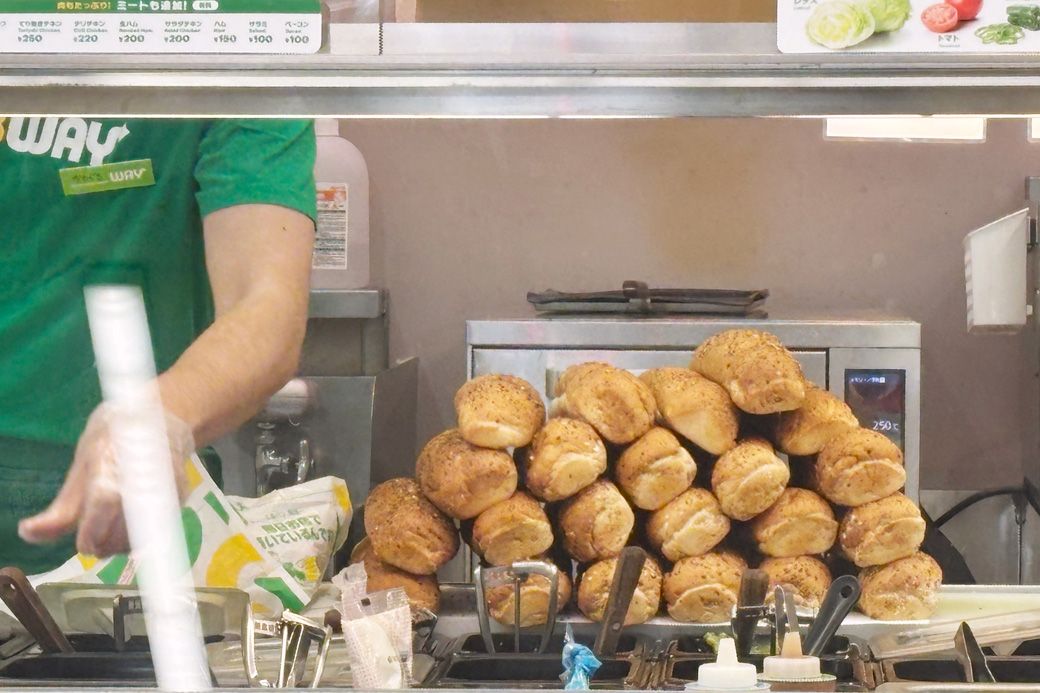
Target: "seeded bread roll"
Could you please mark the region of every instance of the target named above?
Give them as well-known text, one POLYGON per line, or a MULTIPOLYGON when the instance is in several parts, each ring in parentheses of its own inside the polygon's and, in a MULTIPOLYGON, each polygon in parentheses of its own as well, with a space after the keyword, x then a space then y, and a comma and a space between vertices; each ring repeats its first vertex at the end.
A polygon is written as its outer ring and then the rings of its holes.
MULTIPOLYGON (((545 624, 548 619, 551 581, 542 575, 531 575, 520 585, 520 627, 528 627, 545 624)), ((487 598, 489 615, 500 624, 508 626, 514 625, 515 615, 515 594, 513 582, 489 588, 487 598)), ((562 611, 572 597, 572 586, 570 577, 561 570, 558 574, 557 593, 557 612, 562 611)))
POLYGON ((545 409, 540 395, 528 382, 518 377, 497 374, 481 376, 467 382, 457 391, 454 401, 460 433, 465 440, 474 445, 487 448, 500 449, 526 446, 545 420, 545 409))
POLYGON ((801 456, 809 456, 817 454, 829 441, 846 432, 859 426, 859 422, 849 406, 830 392, 811 385, 806 391, 804 403, 799 409, 780 414, 776 434, 778 448, 788 455, 801 456))
POLYGON ((729 533, 730 521, 711 492, 700 488, 690 488, 659 510, 650 515, 646 528, 647 536, 653 546, 669 560, 674 562, 686 557, 704 554, 716 547, 729 533))
POLYGON ((434 613, 438 613, 440 596, 439 585, 436 575, 414 575, 398 569, 380 560, 374 553, 370 540, 366 537, 354 547, 350 557, 350 564, 363 563, 367 577, 367 592, 375 592, 398 588, 405 590, 412 608, 424 608, 434 613))
MULTIPOLYGON (((589 566, 580 579, 578 590, 578 605, 583 614, 592 621, 601 622, 604 616, 616 568, 617 558, 612 558, 601 561, 589 566)), ((634 625, 643 623, 655 617, 660 607, 662 583, 662 572, 659 564, 654 558, 648 555, 643 567, 625 619, 625 625, 634 625)))
POLYGON ((614 474, 619 487, 635 507, 645 510, 658 510, 679 495, 693 483, 697 467, 693 458, 672 433, 663 428, 655 427, 633 443, 621 454, 615 467, 614 474))
POLYGON ((525 492, 517 491, 512 497, 494 505, 479 515, 474 522, 472 534, 476 550, 491 565, 502 566, 537 556, 549 550, 553 543, 553 533, 548 519, 540 504, 525 492))
POLYGON ((418 484, 412 479, 398 478, 381 483, 370 492, 365 504, 364 523, 374 553, 382 562, 416 575, 431 575, 453 558, 459 547, 458 533, 452 521, 424 497, 418 484))
POLYGON ((735 446, 739 430, 739 415, 728 394, 723 387, 686 368, 670 367, 654 369, 645 372, 639 377, 650 389, 654 397, 661 419, 667 426, 712 455, 721 455, 735 446))
POLYGON ((799 488, 787 488, 775 504, 752 521, 751 528, 759 549, 764 555, 772 557, 786 557, 822 554, 834 545, 838 530, 838 524, 828 503, 812 491, 799 488))
POLYGON ((937 562, 926 554, 919 552, 884 566, 869 567, 860 573, 862 592, 858 607, 869 617, 880 620, 913 620, 926 619, 934 614, 938 604, 938 593, 942 583, 942 571, 937 562))
POLYGON ((507 499, 517 490, 518 478, 516 466, 511 456, 504 451, 481 448, 468 443, 456 429, 450 429, 430 440, 420 453, 416 466, 416 475, 423 492, 437 507, 451 517, 462 520, 473 518, 493 505, 507 499))
POLYGON ((820 452, 814 464, 813 485, 826 498, 836 504, 854 507, 884 498, 902 489, 906 482, 903 454, 898 446, 881 433, 861 428, 855 428, 841 434, 828 442, 820 452))
POLYGON ((664 578, 663 593, 669 614, 675 621, 707 624, 728 622, 734 607, 737 603, 742 573, 747 569, 747 563, 738 555, 727 550, 679 560, 664 578))
POLYGON ((769 414, 798 409, 805 398, 805 380, 799 363, 781 344, 775 336, 761 331, 739 329, 721 332, 705 341, 695 351, 691 365, 693 370, 724 387, 737 407, 750 414, 769 414))
POLYGON ((559 501, 572 496, 595 481, 607 469, 607 453, 606 448, 596 431, 590 425, 578 420, 566 418, 555 418, 549 420, 535 436, 525 455, 524 482, 533 495, 545 501, 559 501))
POLYGON ((565 372, 557 384, 558 397, 553 406, 553 416, 561 415, 585 421, 594 427, 604 439, 615 444, 627 444, 646 433, 653 426, 656 415, 656 407, 652 394, 646 385, 629 372, 605 364, 591 363, 572 367, 565 372))
POLYGON ((781 585, 793 587, 795 591, 795 600, 798 605, 818 610, 832 581, 831 573, 825 564, 817 558, 808 556, 781 558, 766 558, 759 567, 770 576, 770 588, 767 594, 767 601, 773 599, 775 586, 781 585))
POLYGON ((790 481, 790 470, 787 464, 776 456, 771 445, 764 438, 752 438, 742 442, 719 458, 713 467, 711 479, 712 489, 720 504, 722 511, 732 519, 746 521, 765 511, 777 501, 790 481))
POLYGON ((564 547, 570 556, 581 563, 616 557, 626 545, 634 527, 635 518, 632 509, 614 484, 605 480, 600 480, 589 486, 564 503, 559 516, 559 527, 564 547))
POLYGON ((912 555, 920 548, 925 536, 925 522, 917 505, 903 494, 897 494, 860 506, 849 511, 841 522, 839 533, 839 540, 843 553, 860 568, 888 563, 912 555))

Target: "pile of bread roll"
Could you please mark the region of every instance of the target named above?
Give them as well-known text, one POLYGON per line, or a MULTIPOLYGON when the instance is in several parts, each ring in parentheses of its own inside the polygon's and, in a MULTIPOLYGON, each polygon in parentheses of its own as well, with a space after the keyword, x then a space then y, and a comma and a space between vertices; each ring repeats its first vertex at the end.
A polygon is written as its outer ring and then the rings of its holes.
MULTIPOLYGON (((553 562, 560 568, 558 604, 568 604, 576 576, 576 605, 589 619, 602 620, 618 554, 626 545, 641 544, 650 551, 625 622, 643 623, 663 611, 683 622, 716 623, 728 619, 736 600, 742 571, 757 563, 775 583, 793 588, 803 605, 818 606, 836 570, 859 569, 863 588, 860 609, 877 620, 925 618, 934 610, 942 573, 933 559, 919 551, 925 524, 917 505, 900 493, 906 479, 901 450, 881 434, 861 428, 846 403, 806 381, 797 360, 770 333, 733 329, 710 338, 696 350, 690 368, 658 368, 636 375, 601 362, 569 367, 556 384, 548 421, 541 397, 527 381, 507 375, 486 375, 466 383, 455 396, 458 426, 430 440, 417 459, 416 480, 395 479, 372 490, 364 516, 368 540, 355 553, 381 586, 404 586, 415 604, 436 609, 436 571, 459 549, 458 520, 462 534, 486 564, 500 567, 531 558, 553 562)), ((545 623, 550 583, 535 575, 521 586, 521 626, 545 623)), ((501 623, 513 623, 513 588, 489 589, 488 612, 501 623)))

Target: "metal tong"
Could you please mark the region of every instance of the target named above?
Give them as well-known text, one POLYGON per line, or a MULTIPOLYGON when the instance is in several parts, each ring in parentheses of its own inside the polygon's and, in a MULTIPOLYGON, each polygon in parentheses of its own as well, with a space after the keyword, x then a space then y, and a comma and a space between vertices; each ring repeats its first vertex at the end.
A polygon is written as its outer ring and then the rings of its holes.
POLYGON ((794 593, 786 591, 781 585, 777 585, 774 590, 774 629, 773 652, 778 655, 781 651, 784 639, 789 628, 794 632, 799 632, 799 623, 794 593))
POLYGON ((997 683, 996 679, 988 665, 987 658, 967 622, 962 622, 954 637, 955 657, 961 666, 967 683, 997 683))
POLYGON ((251 607, 247 607, 246 615, 243 625, 242 641, 243 660, 246 676, 251 687, 282 688, 298 688, 304 676, 312 644, 317 644, 317 656, 309 688, 319 688, 332 639, 332 626, 320 624, 290 612, 284 612, 279 620, 256 619, 251 607), (277 681, 273 683, 261 677, 257 667, 255 639, 257 634, 281 638, 281 648, 279 669, 277 681))
POLYGON ((0 597, 18 620, 38 643, 44 653, 72 653, 74 649, 45 606, 34 588, 29 582, 23 571, 15 567, 7 567, 0 570, 0 597))
POLYGON ((538 561, 515 562, 511 566, 485 569, 478 565, 474 571, 477 598, 476 605, 480 632, 488 654, 494 654, 498 651, 492 636, 486 598, 486 579, 488 574, 507 572, 512 575, 514 595, 514 618, 513 622, 514 644, 514 652, 520 652, 520 628, 521 586, 530 576, 539 575, 548 579, 550 583, 550 590, 547 617, 536 652, 542 655, 547 651, 555 626, 558 610, 558 596, 559 570, 555 565, 538 561))
POLYGON ((743 572, 741 579, 737 605, 731 620, 731 626, 734 636, 738 659, 743 660, 747 658, 752 649, 755 632, 759 623, 769 615, 765 602, 769 584, 769 577, 766 572, 758 569, 748 569, 743 572))
POLYGON ((837 631, 841 624, 859 600, 861 588, 858 578, 852 575, 840 576, 833 581, 826 593, 819 609, 803 641, 803 651, 806 655, 819 657, 837 631))
POLYGON ((630 546, 625 548, 618 557, 601 628, 593 647, 594 654, 599 658, 604 654, 615 655, 620 637, 634 593, 637 587, 647 556, 641 547, 630 546))

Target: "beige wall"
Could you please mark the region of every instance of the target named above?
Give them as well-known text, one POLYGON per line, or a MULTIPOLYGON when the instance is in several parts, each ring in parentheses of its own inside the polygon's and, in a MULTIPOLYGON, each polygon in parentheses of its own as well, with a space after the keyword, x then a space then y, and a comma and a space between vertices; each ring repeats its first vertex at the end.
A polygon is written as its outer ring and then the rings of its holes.
POLYGON ((662 121, 363 121, 345 123, 344 130, 369 160, 372 184, 373 278, 391 291, 391 344, 395 356, 421 356, 420 435, 426 437, 452 424, 451 394, 464 378, 464 323, 465 319, 530 315, 524 296, 528 289, 598 289, 615 287, 628 277, 665 285, 770 288, 772 310, 838 311, 876 309, 907 315, 924 323, 923 487, 930 488, 981 487, 1020 480, 1023 426, 1018 405, 1024 386, 1026 353, 1021 337, 968 336, 965 329, 961 238, 965 231, 1022 205, 1023 177, 1040 171, 1040 146, 1027 144, 1022 122, 992 123, 987 144, 825 143, 820 121, 695 119, 662 121))

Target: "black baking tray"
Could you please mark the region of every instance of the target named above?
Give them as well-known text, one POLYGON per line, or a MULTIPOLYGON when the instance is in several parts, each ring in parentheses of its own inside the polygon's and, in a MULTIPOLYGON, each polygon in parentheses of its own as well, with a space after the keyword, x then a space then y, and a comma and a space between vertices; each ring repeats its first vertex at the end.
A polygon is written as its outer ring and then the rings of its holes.
POLYGON ((631 280, 624 282, 621 290, 590 292, 562 292, 550 289, 542 292, 528 292, 527 299, 538 312, 568 314, 608 313, 619 314, 683 314, 748 317, 765 317, 766 313, 762 308, 770 292, 764 288, 755 290, 650 288, 647 283, 631 280))

